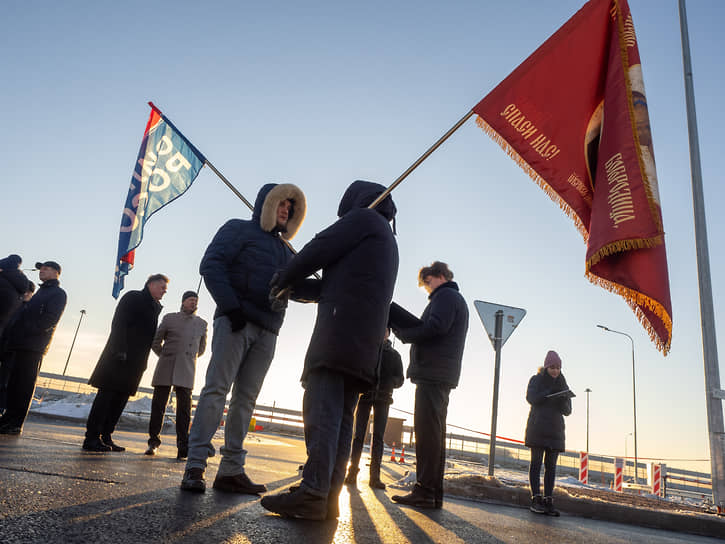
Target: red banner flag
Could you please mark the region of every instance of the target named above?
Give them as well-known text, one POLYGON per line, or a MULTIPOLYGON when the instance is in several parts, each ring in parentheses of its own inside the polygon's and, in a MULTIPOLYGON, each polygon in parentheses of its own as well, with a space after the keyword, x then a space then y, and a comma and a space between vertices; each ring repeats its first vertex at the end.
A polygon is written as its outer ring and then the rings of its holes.
POLYGON ((672 315, 663 227, 648 112, 638 48, 630 11, 626 0, 591 0, 476 106, 477 122, 547 193, 573 220, 587 243, 586 274, 590 281, 622 296, 633 309, 659 350, 666 355, 670 349, 672 332, 672 315))

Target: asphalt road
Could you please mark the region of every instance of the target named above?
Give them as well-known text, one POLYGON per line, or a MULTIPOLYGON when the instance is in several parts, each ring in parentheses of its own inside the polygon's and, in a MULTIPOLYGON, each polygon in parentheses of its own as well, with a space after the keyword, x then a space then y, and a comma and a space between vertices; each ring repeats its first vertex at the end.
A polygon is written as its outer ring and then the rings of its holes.
MULTIPOLYGON (((714 543, 720 540, 563 515, 560 519, 534 515, 525 508, 447 498, 442 511, 427 511, 398 506, 389 499, 397 490, 374 491, 367 486, 363 475, 357 488, 345 488, 340 499, 341 517, 336 521, 315 522, 283 519, 262 509, 257 496, 226 494, 209 489, 205 494, 191 494, 178 489, 185 463, 175 461, 174 437, 166 434, 158 457, 143 456, 147 438, 142 432, 118 431, 113 439, 128 448, 124 453, 91 453, 80 450, 84 429, 77 425, 30 420, 20 437, 0 435, 0 543, 48 543, 103 542, 126 543, 166 542, 243 543, 385 543, 548 543, 584 542, 588 544, 645 542, 650 543, 714 543)), ((254 481, 265 483, 272 494, 299 480, 298 468, 305 460, 304 442, 299 438, 265 433, 251 433, 248 440, 247 472, 254 481)), ((383 480, 389 483, 402 477, 407 467, 385 462, 383 468, 383 480)), ((212 482, 219 461, 212 457, 207 474, 208 485, 212 482)))

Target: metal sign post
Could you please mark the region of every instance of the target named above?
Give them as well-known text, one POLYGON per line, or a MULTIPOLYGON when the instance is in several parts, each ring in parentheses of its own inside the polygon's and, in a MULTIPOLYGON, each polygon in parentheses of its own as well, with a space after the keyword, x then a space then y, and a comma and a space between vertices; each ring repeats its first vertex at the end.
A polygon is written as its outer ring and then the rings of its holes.
POLYGON ((497 415, 501 354, 501 349, 516 327, 526 314, 526 310, 519 308, 510 307, 476 300, 474 304, 495 351, 495 361, 492 415, 488 470, 488 475, 493 477, 494 473, 496 439, 497 415), (493 334, 490 333, 493 328, 493 334))

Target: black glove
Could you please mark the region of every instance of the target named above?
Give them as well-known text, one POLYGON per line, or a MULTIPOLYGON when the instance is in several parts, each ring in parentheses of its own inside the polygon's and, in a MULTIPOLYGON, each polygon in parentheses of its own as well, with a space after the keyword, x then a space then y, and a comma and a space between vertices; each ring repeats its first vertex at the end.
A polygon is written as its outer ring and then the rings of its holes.
POLYGON ((231 327, 232 333, 241 330, 246 324, 246 320, 244 314, 240 308, 236 308, 236 309, 229 311, 226 315, 229 319, 231 323, 231 327))
POLYGON ((286 288, 282 289, 277 286, 271 288, 269 295, 269 300, 271 309, 276 312, 282 312, 287 308, 291 292, 291 288, 286 288))

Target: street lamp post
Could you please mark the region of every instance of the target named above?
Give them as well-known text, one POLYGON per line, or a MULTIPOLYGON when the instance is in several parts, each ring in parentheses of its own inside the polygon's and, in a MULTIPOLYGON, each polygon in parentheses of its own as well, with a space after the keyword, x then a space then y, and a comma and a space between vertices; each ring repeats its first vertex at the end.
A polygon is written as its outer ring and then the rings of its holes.
POLYGON ((586 452, 589 453, 589 394, 593 391, 589 388, 585 388, 586 398, 586 452))
POLYGON ((633 416, 634 432, 633 436, 634 446, 634 483, 638 484, 637 473, 638 456, 637 449, 637 430, 636 391, 635 368, 635 364, 634 343, 632 337, 628 334, 620 331, 614 330, 602 325, 598 325, 596 326, 606 331, 622 335, 628 337, 631 343, 632 355, 632 377, 633 399, 633 416))
POLYGON ((627 439, 629 436, 633 436, 633 433, 630 432, 625 435, 624 454, 624 471, 626 475, 627 459, 627 439))
POLYGON ((68 365, 72 352, 81 323, 81 322, 86 312, 85 308, 80 311, 80 316, 79 320, 72 342, 66 362, 63 371, 63 376, 65 376, 68 365))

